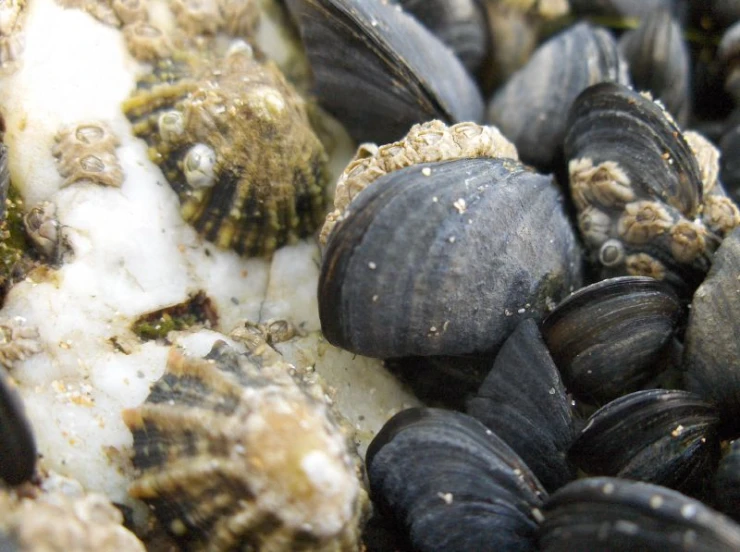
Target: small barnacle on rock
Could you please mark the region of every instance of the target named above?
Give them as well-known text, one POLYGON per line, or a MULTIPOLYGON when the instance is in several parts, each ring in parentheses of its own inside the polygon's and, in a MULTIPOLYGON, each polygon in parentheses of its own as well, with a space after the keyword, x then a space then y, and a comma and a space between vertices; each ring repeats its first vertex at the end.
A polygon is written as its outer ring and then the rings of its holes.
POLYGON ((38 252, 46 258, 53 262, 59 262, 64 249, 65 241, 61 226, 56 217, 56 208, 53 203, 46 201, 34 207, 23 217, 24 225, 27 235, 31 242, 38 252))
POLYGON ((149 62, 169 56, 172 50, 172 46, 169 39, 162 30, 146 21, 138 20, 123 26, 123 34, 126 45, 132 56, 142 61, 149 62))
POLYGON ((84 496, 67 496, 60 491, 40 494, 34 498, 17 496, 18 494, 0 489, 0 549, 15 552, 33 552, 66 550, 78 552, 145 552, 143 544, 122 525, 123 519, 122 513, 102 495, 92 493, 84 496))
POLYGON ((139 21, 146 21, 148 17, 147 3, 143 0, 113 0, 111 4, 112 7, 122 24, 127 25, 139 21))
POLYGON ((119 142, 117 138, 106 124, 95 121, 69 125, 61 129, 55 138, 56 142, 52 151, 58 162, 58 170, 61 176, 65 177, 63 187, 82 181, 87 181, 107 186, 120 187, 123 180, 123 173, 115 152, 119 142))
POLYGON ((247 44, 238 40, 224 54, 183 53, 155 64, 154 72, 139 83, 139 88, 124 104, 124 111, 132 121, 135 134, 147 140, 150 158, 162 168, 165 177, 179 196, 183 218, 208 240, 244 255, 270 255, 278 247, 309 235, 322 223, 326 201, 326 154, 310 125, 304 101, 272 62, 260 62, 247 44))
POLYGON ((165 528, 188 549, 221 551, 241 549, 342 551, 356 549, 360 521, 366 505, 366 495, 357 476, 346 438, 332 419, 327 404, 307 394, 291 376, 292 366, 284 362, 278 353, 261 340, 247 341, 249 351, 243 355, 223 342, 217 342, 206 358, 189 357, 173 347, 164 377, 156 383, 143 406, 124 412, 124 420, 134 435, 134 464, 142 473, 130 489, 131 495, 148 502, 165 528))
POLYGON ((24 360, 30 356, 41 351, 41 346, 38 340, 39 336, 37 329, 31 326, 27 326, 25 319, 18 317, 7 319, 0 318, 0 364, 10 370, 16 362, 24 360))
POLYGON ((483 126, 470 122, 459 123, 448 127, 441 121, 435 120, 426 123, 414 125, 405 137, 396 142, 379 147, 374 144, 362 144, 340 177, 336 187, 334 199, 334 210, 328 215, 320 236, 322 244, 326 244, 330 234, 336 224, 342 217, 353 198, 372 182, 387 173, 416 164, 472 157, 510 158, 518 159, 516 147, 503 136, 494 126, 483 126))
POLYGON ((182 30, 191 35, 204 34, 214 34, 220 29, 224 22, 219 6, 218 0, 170 0, 169 5, 176 18, 177 24, 182 30))

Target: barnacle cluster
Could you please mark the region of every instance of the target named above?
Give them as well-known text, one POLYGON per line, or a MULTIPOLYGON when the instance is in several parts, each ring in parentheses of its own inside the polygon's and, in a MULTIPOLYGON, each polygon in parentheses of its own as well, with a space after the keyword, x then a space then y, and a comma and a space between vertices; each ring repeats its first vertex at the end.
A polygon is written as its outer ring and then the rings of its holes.
POLYGON ((115 151, 120 142, 106 124, 98 121, 91 121, 69 125, 61 129, 56 137, 56 143, 52 151, 58 162, 58 171, 64 178, 63 187, 82 181, 113 187, 120 187, 123 180, 123 173, 115 151))
POLYGON ((398 141, 378 147, 375 143, 362 144, 338 180, 334 198, 334 210, 327 217, 320 236, 321 242, 325 244, 334 227, 342 218, 352 199, 372 182, 387 173, 417 164, 470 157, 481 157, 518 159, 516 147, 510 142, 493 126, 483 126, 470 122, 458 123, 449 127, 439 120, 434 120, 429 122, 412 126, 407 135, 398 141))
POLYGON ((208 240, 223 248, 234 248, 239 254, 269 256, 276 248, 311 234, 322 223, 326 199, 326 153, 310 125, 304 101, 272 62, 259 60, 251 47, 243 41, 236 41, 223 56, 186 53, 160 61, 152 75, 143 79, 137 91, 125 102, 124 111, 133 122, 134 132, 148 142, 150 158, 161 167, 167 180, 180 198, 182 215, 208 240))

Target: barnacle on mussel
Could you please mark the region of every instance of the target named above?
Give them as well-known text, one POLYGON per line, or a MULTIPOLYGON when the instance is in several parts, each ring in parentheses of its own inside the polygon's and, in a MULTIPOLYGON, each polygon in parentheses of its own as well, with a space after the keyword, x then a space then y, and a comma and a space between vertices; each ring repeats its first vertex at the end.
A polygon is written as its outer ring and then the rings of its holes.
POLYGON ((539 520, 539 508, 547 494, 521 458, 501 439, 475 419, 460 413, 428 408, 416 408, 403 411, 390 419, 368 447, 366 463, 372 497, 376 505, 402 527, 415 550, 422 552, 467 552, 475 550, 505 550, 509 552, 535 551, 534 538, 539 520))
POLYGON ((132 121, 135 134, 146 139, 151 159, 161 167, 166 178, 180 198, 182 215, 208 240, 223 248, 232 248, 242 255, 270 255, 276 248, 311 234, 322 223, 327 197, 326 153, 310 126, 304 102, 272 62, 261 62, 246 43, 236 42, 224 56, 210 59, 202 54, 186 54, 159 62, 153 75, 144 78, 135 94, 124 103, 124 111, 132 121))
POLYGON ((564 146, 566 159, 569 163, 571 195, 578 210, 578 222, 582 236, 605 273, 611 275, 621 274, 644 275, 667 281, 684 295, 690 294, 701 281, 710 265, 711 256, 724 234, 740 223, 738 208, 724 195, 718 182, 702 182, 706 172, 699 165, 694 151, 672 119, 661 106, 640 94, 618 84, 602 83, 586 89, 574 102, 570 112, 564 146), (718 213, 709 216, 717 222, 715 229, 705 221, 706 213, 718 213))
POLYGON ((719 419, 717 410, 693 393, 677 390, 649 389, 625 395, 607 404, 592 415, 569 450, 569 456, 580 469, 592 475, 604 475, 644 481, 669 487, 699 498, 705 498, 711 485, 712 475, 718 463, 720 446, 717 430, 719 419))
POLYGON ((677 492, 658 485, 606 477, 580 479, 569 484, 551 496, 544 506, 544 519, 538 537, 539 550, 543 552, 622 552, 628 550, 644 552, 662 552, 669 550, 712 552, 733 552, 740 549, 740 527, 731 520, 697 501, 677 492))
POLYGON ((258 338, 247 341, 249 352, 242 355, 222 341, 216 343, 206 359, 187 357, 175 349, 171 350, 165 375, 156 383, 144 405, 124 412, 124 420, 134 434, 134 465, 142 472, 129 491, 133 496, 149 503, 167 531, 187 549, 220 551, 254 549, 269 551, 308 550, 325 551, 355 550, 360 517, 364 514, 365 498, 344 435, 333 420, 321 393, 309 393, 298 385, 289 372, 295 369, 258 338))
POLYGON ((414 165, 383 175, 362 191, 354 200, 331 234, 323 257, 319 283, 319 312, 324 334, 331 343, 354 352, 382 359, 413 355, 451 355, 496 351, 522 318, 541 318, 548 307, 580 283, 580 253, 562 207, 560 193, 550 177, 536 174, 512 159, 475 158, 414 165))
POLYGON ((603 403, 639 388, 667 366, 661 363, 661 358, 677 327, 681 312, 681 306, 676 295, 666 283, 644 277, 620 277, 605 280, 578 290, 557 306, 543 322, 542 333, 568 390, 586 402, 603 403))
POLYGON ((522 321, 506 341, 497 355, 493 367, 474 397, 468 401, 467 412, 485 425, 505 441, 526 463, 546 489, 552 492, 576 477, 575 467, 568 461, 567 452, 576 436, 575 426, 570 404, 557 369, 542 338, 535 321, 529 319, 522 321))
POLYGON ((451 123, 466 121, 480 122, 483 117, 483 101, 475 84, 461 63, 443 43, 411 16, 392 3, 373 0, 287 0, 287 4, 296 20, 311 66, 316 94, 325 108, 342 122, 355 140, 385 143, 399 139, 414 124, 436 119, 451 123))

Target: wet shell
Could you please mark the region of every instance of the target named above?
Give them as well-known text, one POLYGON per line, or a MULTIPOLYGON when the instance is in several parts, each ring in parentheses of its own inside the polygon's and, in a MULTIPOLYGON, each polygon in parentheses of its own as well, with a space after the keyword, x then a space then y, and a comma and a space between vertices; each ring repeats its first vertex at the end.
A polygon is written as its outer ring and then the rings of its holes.
POLYGON ((403 527, 414 549, 422 552, 441 551, 450 552, 480 550, 533 551, 540 505, 546 493, 524 463, 507 444, 473 418, 456 412, 425 408, 417 408, 401 412, 389 420, 369 446, 366 463, 372 498, 381 511, 392 517, 403 527))
POLYGON ((629 550, 644 552, 662 552, 669 550, 704 552, 732 552, 740 549, 740 526, 696 500, 689 498, 678 492, 656 485, 613 478, 602 477, 578 480, 559 490, 545 504, 545 518, 539 534, 539 550, 543 552, 622 552, 629 550))
POLYGON ((720 409, 724 429, 733 435, 740 435, 740 339, 740 292, 740 229, 736 229, 724 242, 715 255, 713 266, 706 279, 696 292, 692 301, 685 341, 684 366, 687 388, 713 403, 720 409))
POLYGON ((587 402, 603 403, 639 388, 666 366, 661 366, 660 360, 677 327, 682 310, 677 297, 668 285, 650 278, 640 277, 622 277, 605 280, 579 290, 560 303, 543 322, 542 333, 568 390, 587 402))
POLYGON ((0 489, 0 549, 4 552, 46 552, 67 550, 77 552, 145 552, 145 546, 124 526, 122 513, 101 494, 91 494, 79 496, 71 493, 67 495, 57 490, 46 493, 33 489, 34 498, 20 497, 13 493, 0 489))
POLYGON ((667 6, 646 15, 637 29, 622 36, 619 43, 620 50, 628 64, 633 83, 637 89, 650 91, 682 125, 686 125, 690 104, 690 59, 688 49, 684 41, 681 27, 667 6))
POLYGON ((164 377, 157 382, 143 407, 124 412, 124 419, 134 436, 134 464, 142 473, 130 489, 131 495, 147 502, 169 533, 187 549, 217 551, 255 549, 270 551, 307 550, 328 551, 355 550, 364 496, 343 435, 330 417, 326 404, 307 395, 289 376, 290 365, 283 362, 275 351, 256 339, 249 354, 243 355, 219 341, 205 359, 186 357, 173 348, 164 377))
POLYGON ((423 24, 454 52, 471 74, 475 73, 488 53, 489 45, 489 39, 486 16, 481 5, 474 0, 397 0, 403 9, 412 15, 423 24))
POLYGON ((627 84, 626 66, 620 55, 615 41, 606 30, 582 23, 562 32, 539 47, 526 65, 509 79, 504 87, 497 92, 488 107, 488 120, 502 131, 504 135, 515 143, 523 161, 544 169, 549 169, 561 153, 562 142, 565 131, 568 110, 575 99, 588 86, 605 81, 613 81, 627 84))
POLYGON ((416 165, 383 176, 366 188, 352 203, 343 220, 335 228, 324 253, 319 283, 319 312, 324 335, 331 343, 356 353, 379 358, 419 355, 454 355, 497 350, 521 318, 541 318, 549 304, 564 296, 580 279, 580 254, 563 211, 559 192, 550 178, 529 171, 513 160, 480 158, 416 165))
POLYGON ((374 0, 287 0, 288 5, 297 23, 312 69, 315 90, 323 106, 342 122, 356 141, 386 143, 399 139, 415 124, 438 118, 449 124, 464 121, 480 122, 483 117, 483 102, 477 87, 461 63, 445 45, 412 17, 391 3, 374 0))
POLYGON ((685 391, 655 389, 635 392, 610 402, 592 415, 569 451, 569 456, 580 469, 591 475, 604 475, 644 481, 661 485, 701 498, 707 495, 713 473, 719 460, 719 440, 717 432, 719 417, 717 410, 695 394, 685 391))
POLYGON ((161 167, 165 177, 179 196, 183 218, 208 240, 223 248, 232 248, 242 255, 269 256, 276 248, 311 234, 322 223, 326 201, 326 156, 323 148, 310 126, 304 102, 272 62, 260 63, 247 44, 236 42, 224 57, 209 60, 190 55, 158 64, 153 75, 142 80, 137 91, 124 103, 124 110, 133 123, 135 133, 147 140, 151 159, 161 167))
POLYGON ((724 456, 720 463, 714 479, 714 494, 713 499, 715 506, 724 513, 732 517, 737 521, 740 521, 740 440, 735 440, 730 444, 729 449, 724 456))
POLYGON ((668 281, 684 294, 691 294, 709 268, 711 254, 719 243, 719 237, 696 218, 703 208, 702 173, 691 147, 668 114, 656 102, 625 87, 610 83, 601 83, 587 89, 576 99, 569 114, 564 146, 569 167, 571 195, 578 209, 579 227, 597 262, 608 275, 628 274, 650 276, 668 281))
POLYGON ((576 477, 575 467, 568 461, 567 452, 576 437, 573 415, 569 399, 556 368, 534 320, 523 320, 505 343, 498 354, 491 370, 475 396, 467 403, 467 412, 485 425, 500 437, 523 459, 550 493, 576 477))
POLYGON ((0 479, 10 485, 17 485, 30 479, 35 471, 37 453, 35 440, 30 423, 27 419, 21 397, 16 390, 15 384, 2 366, 0 366, 0 479))

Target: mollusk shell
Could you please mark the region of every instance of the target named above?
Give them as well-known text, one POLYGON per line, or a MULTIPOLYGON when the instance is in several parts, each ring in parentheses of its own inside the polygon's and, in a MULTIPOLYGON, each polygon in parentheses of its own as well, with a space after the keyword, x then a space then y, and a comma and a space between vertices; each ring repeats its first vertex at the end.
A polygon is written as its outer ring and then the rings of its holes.
POLYGON ((139 89, 124 104, 124 110, 133 123, 135 133, 147 140, 151 159, 158 164, 180 199, 183 218, 190 223, 207 239, 224 248, 232 248, 242 255, 270 255, 276 248, 311 234, 322 223, 326 201, 326 157, 323 147, 310 126, 304 102, 272 62, 262 63, 254 58, 250 47, 238 41, 224 57, 210 60, 188 55, 160 62, 152 75, 142 80, 139 89))
POLYGON ((663 485, 700 498, 704 497, 710 486, 710 481, 719 459, 719 440, 717 430, 719 419, 717 410, 693 393, 675 390, 650 389, 623 396, 607 404, 592 415, 569 451, 569 456, 580 469, 592 475, 604 475, 638 480, 663 485))
POLYGON ((686 332, 683 364, 687 388, 715 404, 720 410, 723 428, 733 436, 740 435, 740 339, 740 268, 740 229, 736 229, 725 239, 715 255, 712 268, 704 281, 694 294, 686 332))
POLYGON ((468 401, 467 412, 499 436, 524 460, 546 489, 552 492, 576 477, 575 467, 567 459, 567 452, 576 436, 573 415, 569 400, 559 374, 535 321, 528 319, 522 321, 501 348, 490 372, 474 397, 468 401))
POLYGON ((717 508, 737 521, 740 521, 740 440, 735 440, 730 444, 729 449, 722 459, 720 463, 714 479, 714 502, 717 508))
POLYGON ((560 194, 550 178, 531 172, 514 160, 478 158, 417 165, 386 174, 367 187, 352 203, 347 214, 333 231, 323 257, 319 283, 319 312, 324 335, 331 343, 356 353, 379 358, 417 355, 454 355, 497 350, 521 318, 541 318, 549 304, 559 299, 580 282, 580 252, 562 208, 560 194))
POLYGON ((445 550, 449 552, 499 549, 514 552, 535 550, 534 537, 538 521, 539 508, 546 493, 527 466, 506 443, 479 422, 464 414, 431 408, 416 408, 403 411, 390 419, 369 446, 366 462, 372 497, 383 512, 390 515, 407 530, 414 550, 425 552, 445 550))
POLYGON ((332 230, 354 198, 372 182, 388 173, 411 165, 470 157, 482 157, 519 159, 516 147, 503 136, 495 127, 466 122, 448 126, 438 119, 421 124, 415 124, 401 140, 378 147, 372 143, 362 144, 339 178, 336 186, 334 198, 334 210, 328 215, 320 236, 321 242, 324 246, 332 230))
POLYGON ((539 550, 543 552, 622 552, 628 550, 647 552, 662 552, 666 550, 677 550, 699 552, 732 552, 740 549, 740 527, 729 519, 701 503, 682 494, 657 485, 614 478, 600 477, 578 480, 567 485, 551 496, 544 506, 545 518, 538 537, 539 550))
POLYGON ((26 416, 22 400, 15 388, 15 384, 2 366, 0 366, 0 479, 11 485, 17 485, 30 479, 34 475, 37 453, 34 435, 29 421, 26 416))
POLYGON ((581 234, 608 275, 626 274, 650 276, 668 281, 685 294, 693 291, 709 268, 711 255, 720 240, 697 218, 703 208, 704 198, 701 172, 693 151, 672 119, 656 102, 625 87, 611 83, 601 83, 588 88, 574 102, 569 115, 564 150, 569 166, 571 195, 578 209, 578 220, 581 234))
POLYGON ((316 94, 324 107, 341 121, 355 140, 385 143, 397 140, 414 124, 440 118, 450 124, 462 121, 480 122, 483 118, 483 101, 475 84, 461 63, 445 45, 412 17, 391 3, 374 0, 288 0, 287 4, 298 26, 311 66, 316 94))
POLYGON ((167 530, 187 549, 220 551, 253 548, 268 551, 301 549, 327 551, 355 550, 364 497, 345 439, 323 403, 304 392, 288 373, 292 367, 281 360, 276 352, 258 339, 254 339, 249 353, 243 355, 219 341, 205 359, 185 357, 175 349, 171 351, 165 376, 156 383, 144 406, 124 412, 124 420, 134 434, 134 464, 142 473, 130 489, 131 495, 148 502, 167 530))
POLYGON ((651 379, 661 368, 659 360, 676 329, 681 313, 681 306, 677 297, 670 287, 664 283, 647 277, 621 277, 604 280, 581 289, 568 297, 553 310, 543 322, 542 333, 568 390, 586 402, 605 402, 637 389, 651 379))
POLYGON ((540 46, 525 66, 512 76, 496 94, 488 106, 488 120, 497 127, 516 144, 523 161, 544 169, 551 167, 559 156, 566 127, 568 109, 577 96, 588 86, 605 81, 613 81, 627 84, 626 64, 620 55, 616 43, 608 31, 585 23, 581 23, 559 34, 540 46))

